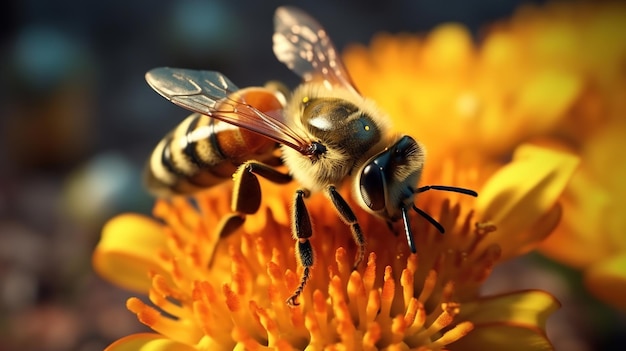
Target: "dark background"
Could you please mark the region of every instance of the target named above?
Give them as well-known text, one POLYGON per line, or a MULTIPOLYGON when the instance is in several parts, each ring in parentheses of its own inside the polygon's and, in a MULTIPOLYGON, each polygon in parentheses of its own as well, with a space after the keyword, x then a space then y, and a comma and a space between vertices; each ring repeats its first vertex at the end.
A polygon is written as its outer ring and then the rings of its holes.
MULTIPOLYGON (((279 79, 294 87, 298 79, 275 59, 271 49, 272 17, 276 6, 291 3, 302 7, 322 23, 340 50, 351 42, 368 43, 373 34, 381 31, 425 33, 440 23, 455 21, 467 25, 479 42, 481 29, 495 20, 509 17, 523 1, 503 0, 470 1, 464 0, 344 1, 287 2, 267 1, 69 1, 22 0, 4 4, 0 20, 2 31, 0 74, 0 350, 99 350, 117 338, 143 329, 124 305, 126 298, 134 294, 115 288, 92 274, 90 256, 103 223, 114 214, 127 211, 149 212, 153 201, 141 187, 140 172, 145 160, 160 138, 188 113, 169 103, 152 91, 144 81, 144 73, 153 67, 170 66, 221 71, 239 86, 259 85, 270 79, 279 79)), ((597 347, 609 348, 624 324, 623 316, 611 317, 609 327, 600 326, 606 333, 598 333, 591 319, 556 329, 556 346, 563 350, 591 350, 597 347)), ((565 309, 556 320, 564 323, 572 317, 586 318, 585 312, 565 309)), ((522 260, 501 269, 515 272, 525 265, 522 260)), ((563 299, 568 300, 571 287, 553 292, 563 299)), ((577 284, 580 276, 567 271, 569 280, 577 284)), ((541 258, 524 258, 545 266, 541 258)), ((593 306, 604 311, 606 307, 593 302, 593 306)))

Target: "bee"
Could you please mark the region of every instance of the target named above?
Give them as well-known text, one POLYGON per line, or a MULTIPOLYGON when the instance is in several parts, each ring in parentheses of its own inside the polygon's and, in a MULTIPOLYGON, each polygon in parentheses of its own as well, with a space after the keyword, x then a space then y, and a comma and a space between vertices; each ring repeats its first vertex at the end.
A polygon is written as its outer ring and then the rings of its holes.
POLYGON ((273 49, 277 59, 302 78, 302 83, 291 93, 268 87, 237 88, 226 76, 218 72, 161 67, 146 73, 146 80, 153 89, 175 104, 194 112, 159 143, 152 154, 147 171, 148 187, 158 195, 186 194, 212 186, 228 179, 234 179, 232 214, 221 223, 219 231, 225 236, 240 227, 247 215, 257 212, 262 197, 258 176, 277 183, 298 182, 300 186, 294 195, 292 210, 292 233, 296 243, 296 255, 303 268, 299 285, 286 302, 291 306, 298 305, 297 299, 307 284, 313 264, 313 249, 310 243, 313 231, 305 200, 312 192, 324 192, 341 219, 349 227, 357 247, 354 269, 358 267, 365 255, 366 242, 362 230, 352 209, 337 189, 344 183, 351 183, 351 195, 364 210, 386 221, 390 227, 400 220, 411 252, 417 253, 408 216, 410 210, 416 211, 443 233, 444 229, 437 221, 414 205, 416 194, 429 190, 442 190, 477 196, 476 192, 465 188, 437 185, 417 187, 425 163, 425 147, 410 135, 398 135, 391 132, 388 116, 377 107, 374 101, 360 95, 326 32, 319 23, 304 12, 294 7, 278 7, 274 19, 273 49), (277 158, 283 163, 288 172, 274 166, 277 158))

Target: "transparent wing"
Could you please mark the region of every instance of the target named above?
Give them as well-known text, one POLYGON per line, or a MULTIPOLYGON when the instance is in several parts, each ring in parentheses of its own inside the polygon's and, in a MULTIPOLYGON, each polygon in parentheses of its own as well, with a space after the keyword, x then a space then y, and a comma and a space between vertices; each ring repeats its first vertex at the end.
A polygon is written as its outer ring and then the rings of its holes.
POLYGON ((334 46, 323 27, 314 19, 304 12, 294 7, 285 6, 277 8, 274 19, 275 31, 273 38, 273 49, 278 60, 286 64, 289 69, 301 76, 305 82, 320 81, 332 88, 334 86, 339 86, 358 93, 334 46))
POLYGON ((191 111, 200 113, 260 134, 304 153, 310 148, 311 144, 306 137, 298 134, 285 123, 281 111, 265 113, 242 101, 230 98, 231 94, 239 90, 229 79, 220 73, 213 71, 204 71, 162 67, 151 70, 146 73, 146 79, 149 85, 161 95, 175 104, 191 111))

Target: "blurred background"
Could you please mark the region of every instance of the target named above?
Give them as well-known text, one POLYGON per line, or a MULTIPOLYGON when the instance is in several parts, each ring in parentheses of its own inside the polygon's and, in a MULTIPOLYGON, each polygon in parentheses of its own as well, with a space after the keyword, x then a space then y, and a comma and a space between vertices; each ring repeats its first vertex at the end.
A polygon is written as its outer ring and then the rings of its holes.
MULTIPOLYGON (((289 2, 244 0, 234 1, 136 1, 20 0, 3 5, 0 70, 0 350, 100 350, 118 338, 144 329, 132 314, 125 309, 125 300, 133 294, 119 289, 93 275, 90 258, 104 222, 114 214, 129 211, 149 213, 153 202, 141 186, 140 173, 146 158, 161 137, 188 114, 153 92, 144 81, 144 72, 159 65, 221 71, 239 86, 260 85, 270 79, 279 79, 294 87, 298 79, 273 57, 271 41, 273 12, 278 5, 295 3, 317 18, 326 28, 340 50, 350 43, 368 43, 376 32, 425 33, 444 22, 464 23, 479 41, 482 28, 496 20, 510 17, 525 0, 487 0, 476 2, 462 0, 344 1, 289 2)), ((493 278, 508 276, 534 277, 508 282, 518 288, 543 288, 555 294, 565 306, 550 319, 556 347, 561 350, 615 350, 626 341, 626 317, 585 293, 579 273, 534 254, 499 267, 493 278)), ((503 284, 492 284, 495 293, 503 284)))

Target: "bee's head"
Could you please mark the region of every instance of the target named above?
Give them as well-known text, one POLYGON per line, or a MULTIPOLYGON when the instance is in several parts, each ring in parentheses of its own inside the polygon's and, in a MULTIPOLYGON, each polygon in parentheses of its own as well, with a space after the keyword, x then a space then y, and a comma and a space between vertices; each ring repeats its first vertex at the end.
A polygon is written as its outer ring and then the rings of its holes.
POLYGON ((425 156, 424 148, 416 140, 409 136, 402 136, 393 144, 381 152, 375 155, 366 162, 360 173, 358 193, 367 210, 389 221, 397 221, 401 216, 401 207, 412 206, 414 197, 414 187, 418 183, 423 167, 425 156))
POLYGON ((414 205, 415 194, 429 190, 441 190, 461 193, 472 196, 477 196, 477 193, 471 190, 456 187, 435 185, 416 188, 420 178, 425 158, 425 151, 421 144, 409 136, 403 136, 389 147, 371 158, 361 170, 358 187, 358 195, 360 200, 370 212, 384 219, 389 223, 402 220, 404 229, 411 252, 415 253, 416 249, 411 230, 407 210, 412 209, 434 225, 442 234, 445 230, 442 225, 426 213, 414 205))

